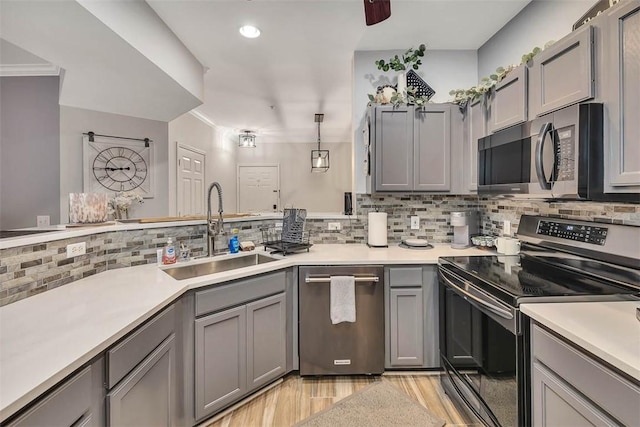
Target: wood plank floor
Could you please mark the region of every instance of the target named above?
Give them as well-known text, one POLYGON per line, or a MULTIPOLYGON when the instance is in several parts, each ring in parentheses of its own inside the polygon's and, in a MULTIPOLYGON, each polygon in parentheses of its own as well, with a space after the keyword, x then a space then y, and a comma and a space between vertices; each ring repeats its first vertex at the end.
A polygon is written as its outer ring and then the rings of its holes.
POLYGON ((281 383, 240 407, 205 425, 209 427, 247 427, 251 426, 278 427, 288 427, 323 409, 376 381, 387 381, 427 408, 435 415, 445 420, 447 426, 480 426, 472 423, 468 418, 457 410, 440 385, 440 378, 438 374, 431 375, 385 375, 381 377, 359 376, 345 376, 310 378, 290 375, 281 383))

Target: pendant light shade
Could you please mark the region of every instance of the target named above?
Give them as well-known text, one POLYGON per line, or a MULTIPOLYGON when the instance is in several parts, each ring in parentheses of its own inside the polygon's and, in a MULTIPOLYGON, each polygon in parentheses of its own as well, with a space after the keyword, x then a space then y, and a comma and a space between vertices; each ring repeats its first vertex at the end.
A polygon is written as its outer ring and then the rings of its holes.
POLYGON ((311 150, 311 172, 327 172, 330 166, 329 157, 329 150, 321 150, 320 147, 321 140, 320 135, 320 125, 322 122, 325 114, 315 114, 315 119, 313 120, 317 123, 318 129, 318 150, 311 150))
POLYGON ((238 146, 244 148, 255 148, 256 146, 256 135, 251 133, 251 131, 246 130, 242 132, 244 133, 239 134, 238 146))

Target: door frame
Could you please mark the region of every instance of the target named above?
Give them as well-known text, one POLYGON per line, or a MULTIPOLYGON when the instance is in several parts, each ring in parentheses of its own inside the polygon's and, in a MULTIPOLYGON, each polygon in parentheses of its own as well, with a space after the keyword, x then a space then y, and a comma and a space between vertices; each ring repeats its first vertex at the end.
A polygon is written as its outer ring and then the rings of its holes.
POLYGON ((180 205, 179 207, 180 199, 179 195, 180 189, 179 180, 180 158, 179 154, 180 148, 203 156, 204 160, 203 168, 204 176, 203 197, 203 203, 206 203, 207 179, 207 155, 205 151, 192 146, 181 143, 176 140, 175 159, 175 210, 176 216, 180 209, 180 205))
POLYGON ((281 198, 280 200, 281 192, 280 169, 280 163, 238 163, 236 166, 236 212, 240 213, 240 169, 243 167, 277 167, 277 184, 278 188, 277 203, 278 210, 280 209, 281 203, 281 198))

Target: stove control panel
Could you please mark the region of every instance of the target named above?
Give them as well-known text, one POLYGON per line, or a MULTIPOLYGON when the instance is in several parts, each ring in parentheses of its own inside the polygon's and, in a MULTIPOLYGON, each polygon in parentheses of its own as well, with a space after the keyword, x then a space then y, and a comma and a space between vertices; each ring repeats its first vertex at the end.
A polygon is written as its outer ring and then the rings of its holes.
POLYGON ((581 225, 542 220, 538 222, 537 234, 582 242, 604 246, 608 231, 608 228, 599 226, 585 225, 581 225))

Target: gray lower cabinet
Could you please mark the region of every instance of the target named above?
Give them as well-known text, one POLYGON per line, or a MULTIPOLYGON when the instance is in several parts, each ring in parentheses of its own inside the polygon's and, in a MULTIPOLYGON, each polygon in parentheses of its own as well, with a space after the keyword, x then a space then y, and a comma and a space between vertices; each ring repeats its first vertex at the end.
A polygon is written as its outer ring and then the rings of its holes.
POLYGON ((640 425, 640 411, 637 406, 640 401, 640 383, 615 371, 579 348, 550 332, 534 322, 531 327, 531 374, 532 424, 537 427, 550 426, 614 426, 621 425, 636 426, 640 425))
POLYGON ((104 426, 104 390, 103 385, 104 359, 100 358, 90 365, 82 369, 39 400, 34 406, 21 415, 5 424, 8 427, 45 427, 104 426))
POLYGON ((287 329, 286 314, 286 295, 285 292, 200 318, 195 320, 195 419, 200 420, 231 404, 250 392, 283 375, 286 370, 287 329))
POLYGON ((640 68, 640 3, 636 1, 625 1, 611 9, 606 18, 606 55, 608 55, 607 67, 605 71, 608 97, 607 107, 609 115, 609 132, 610 150, 607 154, 610 160, 606 164, 610 166, 607 176, 608 187, 606 190, 612 192, 629 192, 640 193, 640 79, 638 75, 640 68))
POLYGON ((534 57, 529 72, 529 113, 530 119, 544 114, 594 97, 594 29, 591 25, 585 25, 547 48, 534 57))
POLYGON ((435 266, 412 266, 410 267, 386 267, 385 272, 385 342, 385 367, 389 369, 402 368, 439 368, 438 312, 437 279, 435 266))
POLYGON ((166 340, 149 355, 107 395, 107 417, 108 425, 121 427, 169 427, 175 425, 176 397, 174 387, 176 371, 175 367, 176 349, 176 334, 172 334, 166 340))
POLYGON ((489 123, 488 121, 489 133, 493 133, 511 126, 527 121, 528 114, 527 93, 528 89, 527 78, 527 69, 526 65, 520 65, 507 74, 494 88, 490 94, 488 112, 489 123))
POLYGON ((423 107, 405 106, 377 106, 373 108, 372 143, 371 177, 367 184, 369 192, 450 192, 452 188, 452 144, 459 139, 462 146, 462 121, 456 122, 459 129, 458 133, 452 132, 452 128, 456 126, 452 121, 452 108, 458 108, 449 104, 429 104, 423 107), (453 136, 460 134, 459 138, 453 136))

